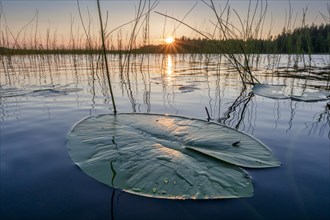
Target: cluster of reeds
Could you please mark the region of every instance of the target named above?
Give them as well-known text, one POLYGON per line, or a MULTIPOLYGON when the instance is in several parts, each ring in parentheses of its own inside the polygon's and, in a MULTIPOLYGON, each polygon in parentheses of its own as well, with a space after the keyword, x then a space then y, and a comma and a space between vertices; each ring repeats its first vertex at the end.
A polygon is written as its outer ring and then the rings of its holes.
MULTIPOLYGON (((271 35, 271 28, 266 32, 264 28, 268 5, 267 1, 257 0, 259 1, 249 1, 245 16, 238 12, 233 8, 231 8, 228 0, 223 6, 221 1, 217 6, 213 0, 207 1, 201 1, 211 10, 215 18, 211 23, 214 27, 213 32, 206 33, 193 27, 184 21, 168 15, 158 12, 157 13, 167 18, 169 18, 191 29, 216 47, 219 53, 226 57, 228 61, 238 72, 243 85, 259 83, 258 79, 253 76, 253 70, 258 68, 260 56, 260 48, 256 48, 261 45, 258 41, 263 42, 268 44, 267 51, 272 58, 269 57, 269 65, 275 71, 280 68, 279 64, 283 53, 288 54, 287 59, 287 68, 293 68, 297 70, 302 60, 303 65, 300 70, 309 70, 313 62, 311 56, 315 41, 309 32, 310 28, 306 23, 307 8, 302 10, 301 23, 297 25, 297 21, 298 13, 294 18, 290 0, 289 3, 289 8, 286 12, 286 19, 282 34, 276 39, 271 35), (237 20, 239 21, 237 26, 237 20)), ((325 21, 330 20, 328 16, 322 14, 325 21)), ((330 43, 324 43, 326 48, 329 48, 330 43)), ((327 29, 329 26, 321 26, 319 28, 327 29)), ((324 35, 321 42, 326 42, 324 35)), ((328 3, 328 12, 330 8, 328 3)), ((330 36, 329 32, 326 36, 330 36)))
POLYGON ((264 5, 262 1, 257 1, 252 11, 252 1, 249 1, 249 7, 247 11, 247 17, 243 20, 239 14, 235 9, 231 9, 228 0, 223 8, 218 9, 213 1, 205 1, 201 1, 210 9, 215 16, 215 21, 211 23, 214 25, 214 29, 213 33, 205 33, 192 27, 188 24, 176 18, 157 12, 157 13, 174 20, 186 26, 214 44, 222 55, 225 56, 230 63, 238 72, 244 87, 248 84, 260 83, 253 75, 250 62, 252 54, 245 53, 247 49, 251 52, 251 48, 246 47, 251 44, 245 44, 246 41, 259 38, 262 36, 263 25, 267 9, 267 1, 264 5), (244 44, 239 44, 239 52, 232 47, 228 47, 227 44, 221 44, 225 41, 236 40, 238 39, 242 39, 244 44), (231 15, 233 11, 235 16, 240 21, 240 27, 238 27, 231 22, 231 15))
MULTIPOLYGON (((136 59, 139 59, 140 73, 145 61, 148 62, 144 54, 138 58, 135 49, 150 44, 150 15, 160 1, 139 0, 134 16, 131 21, 110 30, 109 26, 108 11, 103 18, 98 0, 97 2, 99 15, 100 31, 96 32, 91 14, 87 8, 87 19, 81 9, 79 0, 76 0, 83 31, 76 29, 76 19, 71 16, 71 26, 69 43, 62 42, 57 34, 57 29, 50 25, 46 31, 45 36, 41 36, 39 25, 39 13, 37 9, 34 15, 17 33, 13 33, 7 23, 4 11, 0 7, 0 24, 1 28, 0 53, 6 55, 1 57, 1 62, 5 68, 13 68, 12 56, 19 54, 28 54, 30 65, 38 65, 38 60, 44 60, 55 63, 62 62, 61 56, 68 55, 77 64, 77 54, 84 54, 86 61, 90 63, 92 70, 100 71, 105 69, 105 76, 111 88, 108 60, 112 58, 109 53, 118 54, 115 58, 119 64, 120 70, 120 78, 124 86, 130 86, 132 68, 136 68, 136 59), (122 33, 123 26, 131 26, 130 33, 122 33)), ((229 5, 230 1, 217 3, 218 2, 202 0, 214 15, 214 19, 211 23, 215 29, 210 33, 206 33, 193 27, 184 21, 186 16, 182 19, 178 19, 159 12, 158 14, 176 21, 180 24, 188 27, 213 44, 222 56, 226 57, 230 65, 236 69, 243 85, 259 83, 253 72, 258 66, 260 55, 255 51, 259 51, 256 44, 251 43, 251 41, 265 38, 267 34, 264 27, 268 6, 267 1, 260 0, 256 1, 249 0, 245 17, 229 5), (228 42, 238 44, 233 47, 228 42)), ((307 8, 302 10, 302 17, 301 22, 297 22, 297 18, 294 14, 289 0, 289 8, 283 32, 284 37, 287 33, 293 33, 297 27, 301 27, 299 34, 294 38, 288 34, 281 44, 283 51, 276 48, 269 52, 274 54, 273 58, 269 58, 270 65, 274 70, 279 69, 281 56, 277 54, 285 51, 288 55, 287 69, 292 67, 298 69, 302 59, 303 69, 310 69, 313 62, 311 57, 314 41, 307 32, 306 16, 307 8)), ((328 4, 329 15, 321 14, 326 23, 330 21, 330 4, 328 4)), ((267 39, 271 39, 271 31, 269 28, 267 39)), ((187 14, 196 7, 196 3, 187 14)), ((330 75, 327 80, 330 81, 330 75)), ((25 65, 22 61, 21 65, 25 65)))

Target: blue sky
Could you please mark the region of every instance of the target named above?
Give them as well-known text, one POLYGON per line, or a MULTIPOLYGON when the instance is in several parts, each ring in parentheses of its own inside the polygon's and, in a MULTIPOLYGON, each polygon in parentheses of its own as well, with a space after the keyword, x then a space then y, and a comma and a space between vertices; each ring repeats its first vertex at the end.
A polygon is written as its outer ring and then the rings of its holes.
MULTIPOLYGON (((36 29, 40 38, 44 38, 47 34, 48 29, 50 36, 56 36, 58 43, 65 42, 69 39, 71 27, 75 36, 83 38, 83 30, 78 12, 77 0, 0 0, 1 4, 0 25, 2 34, 5 30, 10 30, 13 36, 17 36, 20 30, 26 25, 26 27, 19 37, 19 40, 34 35, 36 29), (33 18, 38 11, 38 19, 33 18), (32 18, 32 22, 28 24, 32 18)), ((274 35, 278 35, 286 24, 291 2, 292 18, 291 28, 301 26, 303 10, 307 8, 306 19, 307 24, 325 22, 320 13, 329 16, 328 6, 330 8, 329 0, 315 0, 311 1, 301 0, 280 0, 268 0, 267 12, 263 26, 263 35, 269 34, 274 35)), ((177 18, 182 19, 193 6, 197 3, 196 7, 185 17, 184 22, 197 29, 209 33, 214 31, 215 15, 202 1, 184 0, 179 1, 171 0, 160 0, 158 5, 154 10, 177 18)), ((111 30, 133 19, 139 2, 138 0, 101 0, 101 4, 104 20, 107 12, 109 17, 107 30, 111 30)), ((179 37, 183 35, 191 37, 198 37, 198 34, 182 25, 178 27, 178 23, 152 11, 150 19, 150 38, 153 43, 159 43, 165 37, 171 35, 175 37, 179 37)), ((90 29, 93 37, 97 37, 99 29, 97 13, 96 0, 80 0, 79 2, 83 18, 86 26, 90 25, 90 29)), ((230 10, 231 8, 230 22, 239 27, 237 16, 234 12, 234 9, 243 21, 247 19, 249 1, 245 0, 229 0, 230 10)), ((127 25, 121 29, 121 35, 124 40, 128 40, 133 25, 127 25)), ((227 1, 215 0, 214 3, 218 10, 224 7, 227 1)), ((259 0, 257 15, 259 13, 261 2, 265 7, 266 1, 259 0)), ((115 32, 111 37, 115 42, 119 32, 115 32)), ((251 8, 255 7, 258 1, 254 0, 251 3, 251 8)))

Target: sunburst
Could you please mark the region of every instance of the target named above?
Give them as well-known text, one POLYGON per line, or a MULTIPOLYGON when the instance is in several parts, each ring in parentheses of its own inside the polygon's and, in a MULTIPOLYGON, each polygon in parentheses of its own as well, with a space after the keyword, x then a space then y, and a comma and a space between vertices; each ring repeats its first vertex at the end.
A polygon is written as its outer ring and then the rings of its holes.
POLYGON ((171 44, 175 41, 173 37, 167 37, 165 40, 166 45, 167 44, 171 44))

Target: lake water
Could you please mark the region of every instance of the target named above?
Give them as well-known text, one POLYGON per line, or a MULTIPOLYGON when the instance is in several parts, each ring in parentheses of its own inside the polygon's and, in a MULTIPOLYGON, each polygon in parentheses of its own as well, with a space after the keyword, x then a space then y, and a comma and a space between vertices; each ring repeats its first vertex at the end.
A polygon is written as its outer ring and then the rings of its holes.
MULTIPOLYGON (((256 95, 251 92, 252 85, 243 87, 239 76, 224 57, 217 55, 143 55, 131 56, 128 71, 126 64, 123 70, 119 64, 121 57, 117 55, 109 55, 109 60, 112 85, 118 112, 133 112, 169 114, 203 119, 207 118, 205 107, 209 110, 212 120, 232 127, 250 134, 267 145, 282 163, 282 167, 265 169, 245 169, 253 179, 254 189, 254 196, 249 198, 208 200, 168 200, 148 198, 115 190, 91 178, 81 171, 71 160, 66 145, 67 134, 76 123, 88 116, 112 112, 112 104, 107 81, 98 56, 80 55, 55 55, 51 56, 1 56, 0 72, 1 184, 1 219, 301 219, 329 219, 330 215, 330 164, 330 111, 326 104, 330 101, 305 102, 288 99, 279 100, 256 95)), ((309 56, 295 58, 285 55, 261 55, 255 57, 252 70, 255 76, 261 83, 277 85, 287 84, 288 93, 298 95, 305 91, 329 90, 330 55, 312 55, 310 63, 309 56), (310 67, 302 69, 304 60, 310 67)))

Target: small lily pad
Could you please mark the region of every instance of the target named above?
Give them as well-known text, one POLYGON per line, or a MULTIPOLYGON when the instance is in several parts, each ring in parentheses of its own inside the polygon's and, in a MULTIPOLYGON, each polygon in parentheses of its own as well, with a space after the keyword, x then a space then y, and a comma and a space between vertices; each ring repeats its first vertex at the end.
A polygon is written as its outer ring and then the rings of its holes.
POLYGON ((204 199, 227 198, 249 197, 253 195, 253 188, 252 181, 245 171, 238 166, 259 168, 280 166, 280 162, 272 155, 271 151, 258 141, 246 134, 222 125, 197 119, 191 119, 183 117, 166 115, 129 113, 113 115, 109 114, 89 117, 80 122, 69 132, 67 144, 71 158, 83 171, 97 180, 112 187, 136 194, 153 197, 172 199, 204 199), (235 146, 231 144, 239 141, 239 145, 235 146))
POLYGON ((297 101, 312 102, 322 101, 329 100, 330 98, 330 92, 321 90, 320 91, 314 92, 305 92, 301 95, 299 96, 291 96, 290 98, 293 100, 297 101))
POLYGON ((301 91, 300 90, 302 89, 298 87, 293 87, 293 89, 291 89, 285 85, 274 85, 260 84, 256 84, 252 89, 253 93, 257 95, 269 98, 276 99, 290 99, 295 101, 312 102, 322 101, 329 100, 330 98, 330 92, 328 91, 321 90, 301 91), (285 91, 292 91, 290 90, 299 91, 300 91, 298 94, 290 94, 285 91))
POLYGON ((274 85, 260 84, 256 84, 252 89, 253 93, 258 95, 261 96, 274 99, 289 99, 289 98, 285 93, 285 85, 274 85))
POLYGON ((186 86, 179 86, 178 88, 181 92, 182 93, 187 93, 192 92, 199 89, 196 85, 188 85, 186 86))
POLYGON ((0 86, 0 97, 6 98, 11 97, 23 96, 40 97, 51 97, 56 96, 67 95, 67 94, 81 91, 83 89, 77 88, 66 88, 63 86, 59 87, 43 88, 34 89, 33 91, 31 88, 27 89, 9 88, 1 88, 0 86))

